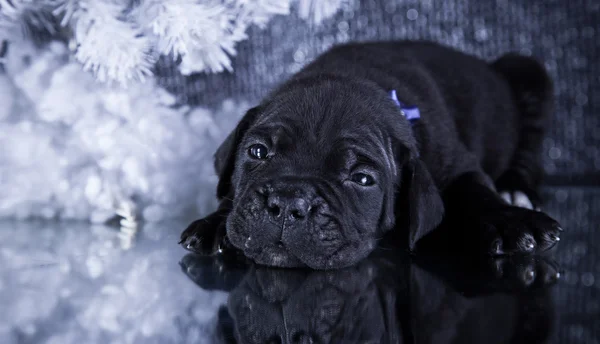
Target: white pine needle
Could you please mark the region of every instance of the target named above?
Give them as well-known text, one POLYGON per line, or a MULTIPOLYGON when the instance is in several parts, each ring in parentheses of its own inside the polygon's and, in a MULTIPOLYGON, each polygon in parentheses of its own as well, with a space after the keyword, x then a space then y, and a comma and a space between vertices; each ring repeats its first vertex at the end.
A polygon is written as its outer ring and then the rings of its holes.
POLYGON ((151 49, 151 45, 149 41, 134 24, 118 19, 122 8, 113 4, 91 0, 79 3, 79 7, 73 14, 75 37, 77 45, 75 56, 83 65, 85 70, 91 71, 97 76, 98 80, 105 82, 114 80, 124 84, 133 79, 142 80, 147 76, 152 74, 151 69, 155 62, 151 49))
POLYGON ((53 33, 52 23, 50 22, 51 16, 51 9, 54 5, 55 1, 14 0, 0 0, 0 39, 12 41, 19 40, 25 37, 29 34, 29 26, 34 26, 45 29, 53 33))

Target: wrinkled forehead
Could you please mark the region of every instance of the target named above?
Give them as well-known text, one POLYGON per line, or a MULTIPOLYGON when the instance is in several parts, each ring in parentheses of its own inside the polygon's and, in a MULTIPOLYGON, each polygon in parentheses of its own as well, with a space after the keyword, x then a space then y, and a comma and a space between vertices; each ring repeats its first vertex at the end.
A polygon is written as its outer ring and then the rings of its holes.
POLYGON ((301 107, 293 109, 282 107, 268 109, 266 114, 258 120, 248 133, 249 139, 258 138, 286 153, 293 152, 297 155, 303 155, 316 158, 330 158, 336 161, 343 161, 346 165, 359 164, 365 164, 385 170, 394 170, 393 151, 392 139, 381 122, 376 121, 373 113, 359 107, 330 106, 326 109, 327 105, 320 104, 313 108, 301 107))
POLYGON ((358 85, 338 80, 320 80, 306 85, 301 83, 295 87, 291 86, 284 89, 275 96, 271 97, 263 106, 264 114, 260 120, 267 121, 275 117, 294 119, 304 119, 306 124, 310 126, 314 125, 325 124, 330 121, 341 127, 350 126, 360 123, 367 124, 373 119, 375 115, 385 113, 393 103, 383 90, 375 89, 366 90, 358 85))

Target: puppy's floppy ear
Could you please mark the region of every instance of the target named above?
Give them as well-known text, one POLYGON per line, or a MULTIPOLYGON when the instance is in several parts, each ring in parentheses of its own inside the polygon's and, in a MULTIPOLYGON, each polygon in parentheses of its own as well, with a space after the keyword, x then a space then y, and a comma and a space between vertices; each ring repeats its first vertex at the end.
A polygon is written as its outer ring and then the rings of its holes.
POLYGON ((399 209, 400 212, 406 212, 406 205, 408 208, 407 216, 409 232, 409 246, 412 251, 417 241, 437 227, 442 220, 444 213, 444 207, 442 199, 433 179, 425 165, 420 159, 415 157, 408 162, 403 169, 401 186, 404 190, 405 203, 403 205, 403 209, 399 209))
POLYGON ((214 167, 219 179, 217 187, 217 198, 220 200, 232 192, 232 179, 231 181, 235 166, 235 161, 237 149, 241 141, 243 136, 256 119, 259 113, 258 107, 254 107, 247 111, 247 112, 239 122, 236 127, 227 137, 217 150, 214 156, 214 167))

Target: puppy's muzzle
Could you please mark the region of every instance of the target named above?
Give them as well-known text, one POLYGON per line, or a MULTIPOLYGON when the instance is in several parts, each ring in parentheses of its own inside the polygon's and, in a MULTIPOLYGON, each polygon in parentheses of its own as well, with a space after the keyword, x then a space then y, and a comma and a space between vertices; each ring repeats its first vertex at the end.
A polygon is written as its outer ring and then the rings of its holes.
POLYGON ((325 268, 329 262, 329 258, 346 243, 339 220, 330 204, 330 199, 335 200, 333 195, 327 193, 327 185, 318 179, 294 177, 279 177, 255 184, 241 197, 234 213, 228 218, 227 235, 232 245, 244 251, 245 255, 261 264, 283 267, 309 266, 315 268, 325 268))

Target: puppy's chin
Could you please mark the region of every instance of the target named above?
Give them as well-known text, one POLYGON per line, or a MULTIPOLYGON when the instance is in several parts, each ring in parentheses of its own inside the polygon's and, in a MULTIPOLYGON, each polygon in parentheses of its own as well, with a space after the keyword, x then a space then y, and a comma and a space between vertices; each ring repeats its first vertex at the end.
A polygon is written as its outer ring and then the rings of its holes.
POLYGON ((248 221, 239 215, 231 214, 227 222, 227 236, 232 245, 241 250, 245 256, 262 265, 286 268, 294 268, 307 267, 319 270, 337 269, 352 266, 367 257, 374 249, 376 241, 370 238, 360 238, 360 240, 346 241, 339 241, 332 243, 315 241, 314 236, 308 235, 307 229, 290 228, 293 234, 288 236, 284 232, 282 242, 280 238, 282 229, 271 223, 248 221))
POLYGON ((298 252, 299 259, 305 263, 310 268, 318 270, 325 270, 347 268, 355 265, 367 257, 373 250, 375 246, 375 240, 371 239, 365 239, 360 241, 360 243, 350 243, 342 246, 333 254, 320 256, 311 254, 306 252, 298 252))

